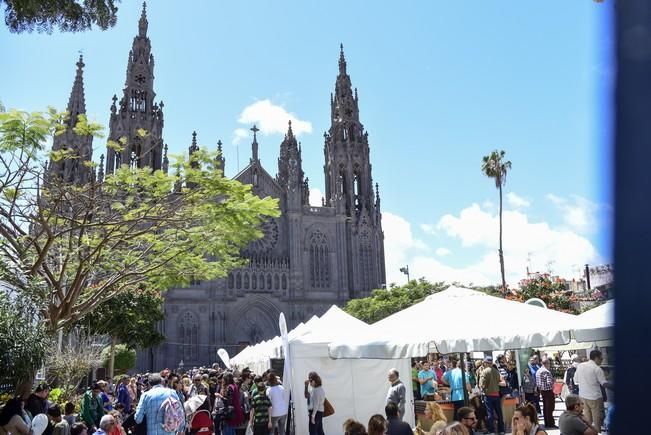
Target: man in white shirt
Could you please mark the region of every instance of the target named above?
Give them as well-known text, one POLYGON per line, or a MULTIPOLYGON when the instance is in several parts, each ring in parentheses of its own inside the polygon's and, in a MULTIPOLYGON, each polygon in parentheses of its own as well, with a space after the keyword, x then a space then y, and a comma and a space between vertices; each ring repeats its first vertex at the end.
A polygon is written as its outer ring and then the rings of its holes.
POLYGON ((574 382, 579 386, 579 395, 585 404, 583 412, 587 422, 600 431, 604 418, 604 405, 601 387, 610 388, 611 384, 607 382, 604 373, 600 366, 602 362, 602 353, 598 350, 594 350, 589 353, 590 361, 579 364, 574 377, 574 382))

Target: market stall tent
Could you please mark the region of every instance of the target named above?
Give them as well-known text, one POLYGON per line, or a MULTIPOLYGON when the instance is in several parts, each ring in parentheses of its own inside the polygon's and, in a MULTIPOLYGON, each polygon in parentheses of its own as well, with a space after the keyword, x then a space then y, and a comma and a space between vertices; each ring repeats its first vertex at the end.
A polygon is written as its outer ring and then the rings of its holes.
POLYGON ((407 386, 407 411, 404 420, 414 425, 413 407, 409 406, 413 400, 413 394, 409 385, 410 379, 410 359, 361 359, 337 360, 329 357, 329 344, 334 340, 344 341, 365 333, 369 325, 351 316, 333 305, 316 323, 308 333, 291 339, 289 343, 289 362, 292 372, 292 396, 294 400, 296 434, 308 434, 308 416, 307 401, 303 398, 304 382, 311 371, 317 372, 322 379, 326 396, 335 409, 335 414, 324 419, 324 433, 342 433, 343 422, 350 417, 366 423, 373 414, 384 414, 386 395, 389 385, 387 379, 388 372, 392 367, 398 370, 407 386))
POLYGON ((615 301, 611 300, 599 306, 576 316, 575 328, 573 331, 573 338, 568 344, 564 345, 550 346, 539 348, 542 351, 569 351, 573 350, 609 347, 613 345, 612 341, 614 330, 614 309, 615 301))
POLYGON ((445 290, 429 296, 423 301, 375 323, 361 336, 336 340, 329 345, 329 355, 334 358, 399 358, 423 356, 431 352, 446 354, 461 352, 486 351, 505 349, 520 349, 570 343, 577 316, 488 295, 474 290, 452 286, 445 290))

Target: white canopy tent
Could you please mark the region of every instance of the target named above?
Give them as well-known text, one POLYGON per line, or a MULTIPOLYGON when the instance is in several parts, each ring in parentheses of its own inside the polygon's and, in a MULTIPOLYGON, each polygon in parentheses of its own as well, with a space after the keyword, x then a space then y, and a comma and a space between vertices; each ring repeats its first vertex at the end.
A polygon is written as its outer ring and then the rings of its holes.
MULTIPOLYGON (((423 356, 431 352, 448 353, 530 348, 570 343, 574 329, 577 325, 577 316, 563 313, 496 297, 474 290, 452 286, 445 290, 429 296, 423 301, 373 324, 365 334, 354 338, 346 338, 333 341, 329 347, 329 355, 334 358, 399 358, 423 356)), ((584 339, 590 335, 586 329, 584 339)))
MULTIPOLYGON (((308 433, 307 401, 303 398, 304 382, 311 371, 317 372, 322 379, 326 396, 336 410, 335 414, 324 419, 324 432, 329 433, 341 433, 343 422, 350 417, 366 423, 373 414, 383 414, 388 386, 387 373, 392 368, 396 368, 407 381, 410 377, 410 362, 409 358, 393 359, 358 359, 338 360, 330 358, 328 347, 333 340, 344 341, 366 332, 370 327, 365 323, 351 316, 334 305, 315 323, 310 332, 291 339, 289 345, 290 361, 292 372, 292 396, 294 400, 296 433, 301 434, 308 433)), ((413 408, 408 406, 404 420, 414 424, 413 408)), ((411 388, 407 387, 407 404, 413 401, 411 388)))
POLYGON ((579 323, 575 334, 576 340, 580 342, 585 341, 589 341, 608 340, 612 339, 614 330, 614 315, 615 301, 611 300, 599 306, 583 313, 578 316, 579 323))
MULTIPOLYGON (((283 358, 282 351, 282 340, 280 336, 277 336, 272 339, 248 346, 231 359, 231 364, 240 368, 249 367, 255 373, 260 374, 270 368, 272 358, 283 358)), ((318 316, 313 316, 305 323, 301 323, 288 333, 290 339, 299 336, 308 332, 318 319, 318 316)))
POLYGON ((581 314, 576 317, 576 328, 574 331, 574 338, 566 345, 550 346, 539 348, 543 351, 569 351, 573 350, 598 348, 613 346, 612 340, 614 331, 614 309, 615 301, 611 300, 599 306, 581 314))

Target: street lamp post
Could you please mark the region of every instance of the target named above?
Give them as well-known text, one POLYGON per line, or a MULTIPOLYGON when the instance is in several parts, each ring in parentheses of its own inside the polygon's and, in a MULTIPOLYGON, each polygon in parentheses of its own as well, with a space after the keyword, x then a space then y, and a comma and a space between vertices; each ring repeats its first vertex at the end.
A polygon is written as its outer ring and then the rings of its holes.
POLYGON ((407 275, 407 280, 409 284, 410 279, 409 272, 409 267, 407 264, 405 267, 401 267, 399 271, 407 275))

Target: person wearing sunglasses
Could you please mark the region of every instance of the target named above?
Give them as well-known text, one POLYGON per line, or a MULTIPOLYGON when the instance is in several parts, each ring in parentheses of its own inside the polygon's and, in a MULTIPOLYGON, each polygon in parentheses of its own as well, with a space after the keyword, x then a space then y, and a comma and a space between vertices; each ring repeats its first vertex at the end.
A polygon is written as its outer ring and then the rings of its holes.
POLYGON ((477 424, 477 420, 474 409, 469 407, 462 407, 458 409, 457 414, 459 420, 462 425, 466 427, 470 435, 474 435, 475 434, 474 430, 477 424))

